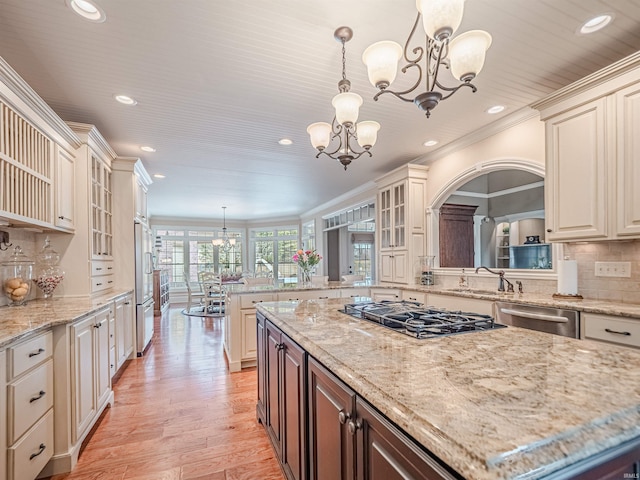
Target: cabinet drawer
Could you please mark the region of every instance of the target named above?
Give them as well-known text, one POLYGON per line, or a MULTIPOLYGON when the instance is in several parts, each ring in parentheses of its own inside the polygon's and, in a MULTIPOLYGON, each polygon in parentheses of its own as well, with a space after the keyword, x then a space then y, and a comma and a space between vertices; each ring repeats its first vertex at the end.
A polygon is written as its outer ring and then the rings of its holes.
POLYGON ((114 261, 92 261, 92 271, 91 276, 93 277, 112 274, 114 273, 114 261))
POLYGON ((584 313, 585 338, 605 341, 633 347, 640 348, 640 319, 635 320, 596 314, 584 313))
POLYGON ((98 292, 114 287, 114 275, 105 275, 101 276, 92 278, 92 293, 98 292))
POLYGON ((337 298, 340 293, 340 289, 325 289, 321 290, 299 290, 287 292, 281 292, 277 294, 278 301, 294 301, 311 300, 331 298, 337 298))
POLYGON ((341 297, 349 298, 364 297, 370 297, 370 289, 367 287, 358 287, 356 288, 346 288, 348 289, 342 288, 341 291, 341 297))
POLYGON ((8 464, 9 480, 32 480, 37 477, 52 456, 53 452, 54 420, 52 408, 31 430, 14 445, 8 449, 8 464))
POLYGON ((17 381, 8 385, 8 395, 9 445, 19 438, 46 412, 53 406, 54 393, 53 386, 53 359, 49 360, 17 381))
POLYGON ((273 294, 256 294, 254 295, 240 295, 240 304, 242 309, 249 308, 254 308, 256 303, 265 302, 269 302, 274 300, 273 294))
POLYGON ((51 357, 53 351, 52 336, 52 332, 47 333, 36 337, 19 344, 8 349, 9 371, 9 380, 17 377, 31 368, 51 357))

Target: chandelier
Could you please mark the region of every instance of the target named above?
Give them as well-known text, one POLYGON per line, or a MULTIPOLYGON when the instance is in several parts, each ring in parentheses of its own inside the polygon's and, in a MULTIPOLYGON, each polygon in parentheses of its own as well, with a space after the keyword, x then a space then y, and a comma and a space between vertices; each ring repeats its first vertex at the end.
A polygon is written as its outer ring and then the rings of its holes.
POLYGON ((403 50, 400 45, 392 41, 382 41, 369 46, 363 54, 363 61, 367 67, 370 82, 380 90, 373 98, 377 101, 382 94, 389 93, 404 101, 414 103, 429 116, 440 101, 449 98, 462 87, 468 87, 475 93, 477 89, 471 82, 482 69, 485 59, 485 53, 490 46, 492 39, 490 34, 481 30, 474 30, 463 33, 455 38, 451 38, 460 24, 463 16, 464 0, 416 0, 418 12, 415 22, 403 50), (418 73, 418 77, 414 85, 406 90, 395 92, 388 89, 396 76, 398 64, 402 56, 407 63, 402 69, 403 74, 413 67, 418 73), (417 46, 409 53, 409 45, 421 18, 426 36, 426 47, 417 46), (453 77, 461 82, 457 86, 447 87, 438 78, 441 65, 450 70, 453 77), (423 74, 425 78, 425 91, 412 98, 404 97, 421 86, 423 74), (419 64, 424 58, 425 66, 419 64))
POLYGON ((235 246, 236 240, 235 238, 230 238, 227 233, 226 222, 226 206, 223 206, 223 230, 222 228, 223 233, 222 238, 212 239, 212 245, 220 247, 224 252, 228 252, 235 246))
POLYGON ((371 157, 370 149, 375 145, 380 124, 374 121, 363 121, 356 124, 359 112, 359 108, 363 102, 362 97, 355 93, 350 92, 351 83, 346 77, 345 43, 353 37, 353 31, 348 27, 343 26, 335 30, 334 38, 342 44, 342 78, 338 83, 339 93, 332 99, 332 104, 335 109, 335 115, 331 124, 324 122, 319 122, 309 125, 307 129, 312 145, 318 150, 317 159, 322 153, 338 161, 343 165, 345 170, 351 162, 366 153, 371 157), (363 150, 356 150, 353 144, 355 140, 363 150), (332 149, 328 149, 330 143, 336 139, 337 141, 332 149))

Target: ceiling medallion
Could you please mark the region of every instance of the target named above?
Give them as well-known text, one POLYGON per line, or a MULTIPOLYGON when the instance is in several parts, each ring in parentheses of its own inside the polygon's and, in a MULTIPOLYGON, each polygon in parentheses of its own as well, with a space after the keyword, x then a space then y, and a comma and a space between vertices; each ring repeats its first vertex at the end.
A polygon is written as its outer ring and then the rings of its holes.
POLYGON ((333 98, 332 104, 336 111, 332 124, 322 122, 312 123, 307 129, 312 145, 318 150, 317 159, 322 153, 338 161, 343 165, 345 170, 351 162, 366 153, 371 157, 370 149, 375 145, 380 124, 374 121, 363 121, 356 124, 359 112, 359 108, 363 102, 362 97, 355 93, 350 92, 351 83, 346 77, 345 43, 352 39, 353 33, 349 27, 339 27, 334 33, 334 38, 342 44, 342 78, 338 83, 338 89, 340 93, 333 98), (336 138, 338 144, 334 143, 335 149, 328 150, 328 146, 336 138), (355 140, 363 150, 354 150, 353 144, 355 140))
POLYGON ((463 16, 464 0, 416 0, 418 12, 415 22, 403 50, 400 45, 392 41, 382 41, 369 46, 363 54, 363 61, 367 67, 370 82, 380 90, 373 98, 377 101, 382 94, 389 93, 404 101, 414 103, 429 116, 440 101, 449 98, 462 87, 469 87, 474 93, 477 89, 471 82, 481 70, 484 64, 486 51, 490 47, 492 39, 490 34, 481 30, 468 31, 452 39, 453 35, 460 24, 463 16), (418 72, 418 79, 409 89, 397 92, 388 89, 396 76, 398 63, 402 57, 407 63, 402 69, 402 74, 413 68, 418 72), (426 50, 421 46, 416 46, 409 52, 411 41, 421 18, 426 36, 426 50), (453 77, 462 83, 450 88, 442 84, 438 77, 441 65, 450 70, 453 77), (423 74, 425 78, 425 91, 412 98, 404 97, 419 87, 422 83, 423 74), (424 59, 424 66, 419 64, 424 59))

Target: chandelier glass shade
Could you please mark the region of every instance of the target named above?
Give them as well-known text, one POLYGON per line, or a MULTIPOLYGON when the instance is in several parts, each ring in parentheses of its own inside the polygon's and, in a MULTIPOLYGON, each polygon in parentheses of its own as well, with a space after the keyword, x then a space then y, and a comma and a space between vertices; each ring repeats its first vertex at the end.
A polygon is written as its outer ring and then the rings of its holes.
POLYGON ((225 252, 228 252, 235 246, 236 242, 236 238, 230 238, 227 233, 226 222, 226 206, 223 206, 223 226, 222 230, 223 234, 221 238, 217 238, 212 240, 212 244, 218 247, 225 252))
POLYGON ((339 93, 332 100, 332 105, 335 110, 335 115, 331 124, 324 122, 317 122, 308 126, 307 130, 312 146, 318 150, 316 158, 323 154, 337 160, 343 165, 345 170, 351 162, 366 153, 371 157, 370 149, 374 146, 377 140, 377 133, 380 128, 379 123, 372 121, 357 122, 359 114, 359 109, 363 102, 362 97, 355 93, 350 92, 350 82, 346 77, 345 43, 352 38, 354 32, 348 27, 339 27, 334 33, 334 38, 342 43, 342 78, 338 83, 339 93), (355 143, 360 146, 361 150, 357 149, 355 143), (330 148, 332 141, 334 146, 330 148))
POLYGON ((440 101, 449 98, 462 87, 469 87, 474 93, 477 89, 471 82, 480 72, 484 64, 486 52, 490 46, 492 39, 490 34, 481 30, 472 30, 452 38, 461 22, 464 8, 464 0, 417 0, 416 5, 418 12, 414 25, 403 48, 394 41, 377 42, 366 49, 362 58, 368 70, 369 81, 380 91, 373 97, 376 102, 382 94, 389 93, 404 101, 414 103, 429 116, 440 101), (418 74, 417 80, 411 87, 402 91, 393 91, 388 88, 396 79, 398 64, 403 58, 406 63, 401 70, 403 74, 412 69, 418 74), (453 77, 462 83, 452 87, 444 85, 438 77, 441 66, 450 70, 453 77), (426 38, 426 48, 421 46, 409 47, 421 19, 426 38), (414 97, 408 96, 417 90, 418 94, 414 97), (419 94, 419 87, 425 88, 423 92, 419 94))

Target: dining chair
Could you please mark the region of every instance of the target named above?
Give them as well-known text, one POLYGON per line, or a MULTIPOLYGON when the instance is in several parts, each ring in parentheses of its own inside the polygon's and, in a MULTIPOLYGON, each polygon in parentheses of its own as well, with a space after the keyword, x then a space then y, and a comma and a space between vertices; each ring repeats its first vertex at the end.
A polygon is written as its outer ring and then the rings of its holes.
POLYGON ((198 291, 194 291, 192 287, 189 279, 189 275, 188 271, 184 271, 184 280, 187 290, 187 301, 186 312, 189 313, 192 305, 197 298, 198 301, 198 305, 202 304, 205 294, 202 290, 198 291))
POLYGON ((205 272, 199 272, 199 279, 201 287, 204 293, 205 308, 207 313, 223 313, 225 298, 225 293, 222 286, 222 279, 221 275, 211 272, 205 272))

